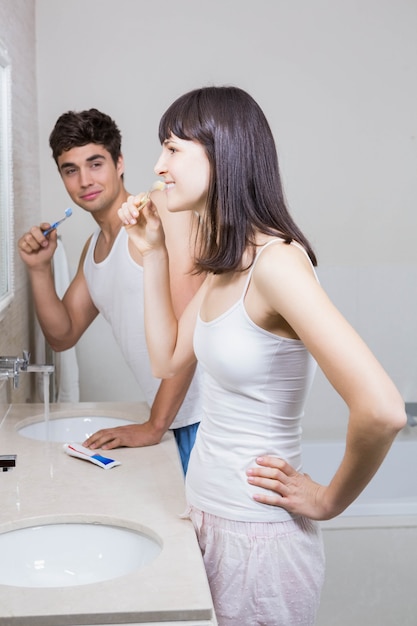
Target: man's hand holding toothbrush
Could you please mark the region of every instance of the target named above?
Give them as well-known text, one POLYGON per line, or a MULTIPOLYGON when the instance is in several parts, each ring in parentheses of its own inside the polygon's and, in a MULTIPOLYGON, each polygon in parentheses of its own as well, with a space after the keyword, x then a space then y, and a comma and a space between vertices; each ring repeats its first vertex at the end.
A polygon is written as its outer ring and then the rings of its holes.
POLYGON ((63 218, 51 224, 47 222, 41 223, 40 226, 34 226, 18 240, 18 246, 19 252, 23 261, 30 267, 35 268, 36 266, 49 265, 57 246, 57 227, 68 218, 72 215, 72 209, 67 207, 63 218))

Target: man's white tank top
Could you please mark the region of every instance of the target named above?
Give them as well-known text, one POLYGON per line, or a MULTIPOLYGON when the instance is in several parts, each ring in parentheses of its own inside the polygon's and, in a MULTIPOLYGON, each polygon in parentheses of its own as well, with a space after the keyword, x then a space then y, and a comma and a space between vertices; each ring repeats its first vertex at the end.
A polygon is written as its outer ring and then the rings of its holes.
POLYGON ((198 316, 194 338, 194 347, 202 372, 203 416, 191 455, 186 478, 187 499, 190 504, 206 512, 225 518, 240 521, 281 521, 291 519, 291 515, 282 508, 259 503, 252 499, 253 494, 261 492, 262 488, 250 486, 245 471, 256 464, 255 460, 258 456, 267 454, 283 458, 300 472, 301 468, 301 418, 316 369, 316 363, 301 341, 278 336, 259 327, 250 318, 245 309, 244 300, 256 262, 263 250, 270 244, 282 243, 282 239, 273 239, 261 248, 250 271, 241 297, 233 306, 213 321, 205 322, 198 316))
MULTIPOLYGON (((121 229, 108 256, 100 263, 94 262, 94 252, 100 229, 93 234, 86 256, 83 269, 90 295, 96 307, 111 326, 113 334, 127 363, 134 375, 142 391, 149 406, 151 406, 161 381, 153 376, 146 344, 144 321, 144 305, 143 268, 131 258, 128 248, 128 238, 125 228, 121 229)), ((171 428, 180 428, 200 421, 202 412, 197 371, 171 428)))

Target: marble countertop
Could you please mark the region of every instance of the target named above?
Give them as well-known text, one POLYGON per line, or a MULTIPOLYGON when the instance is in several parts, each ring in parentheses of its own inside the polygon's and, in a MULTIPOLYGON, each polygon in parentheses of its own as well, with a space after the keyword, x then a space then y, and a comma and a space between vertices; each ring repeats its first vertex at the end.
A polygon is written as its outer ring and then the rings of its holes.
MULTIPOLYGON (((28 526, 64 522, 95 522, 147 530, 158 537, 164 547, 158 557, 140 570, 113 580, 79 586, 52 588, 27 588, 0 585, 0 626, 67 626, 77 624, 155 623, 168 622, 202 624, 215 623, 210 593, 198 544, 190 521, 179 517, 185 511, 184 480, 173 434, 167 433, 159 445, 141 448, 121 448, 103 453, 121 462, 120 466, 107 470, 65 454, 62 443, 36 441, 19 435, 17 429, 23 425, 43 419, 43 404, 14 404, 0 416, 0 454, 17 454, 16 468, 0 474, 0 533, 28 526)), ((81 403, 50 405, 50 419, 75 415, 106 415, 140 422, 147 421, 148 407, 140 403, 81 403)))

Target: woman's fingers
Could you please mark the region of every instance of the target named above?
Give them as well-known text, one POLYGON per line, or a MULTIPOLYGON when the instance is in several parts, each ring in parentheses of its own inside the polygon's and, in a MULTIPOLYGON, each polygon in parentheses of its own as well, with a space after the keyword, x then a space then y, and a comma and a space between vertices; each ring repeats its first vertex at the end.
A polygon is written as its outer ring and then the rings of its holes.
POLYGON ((271 457, 258 457, 256 460, 257 465, 252 467, 247 470, 248 482, 252 484, 278 493, 282 496, 287 495, 288 491, 287 484, 290 477, 296 473, 292 467, 282 459, 271 457))
POLYGON ((139 210, 137 204, 141 205, 140 204, 140 200, 141 196, 129 196, 126 202, 124 202, 118 211, 118 215, 120 219, 124 225, 133 225, 137 223, 137 219, 139 215, 139 210))
POLYGON ((326 488, 313 481, 307 474, 296 471, 289 463, 282 459, 265 455, 256 459, 256 464, 247 470, 247 479, 250 484, 266 490, 253 495, 254 499, 261 503, 282 507, 294 514, 305 515, 314 519, 326 519, 323 515, 323 498, 326 488))

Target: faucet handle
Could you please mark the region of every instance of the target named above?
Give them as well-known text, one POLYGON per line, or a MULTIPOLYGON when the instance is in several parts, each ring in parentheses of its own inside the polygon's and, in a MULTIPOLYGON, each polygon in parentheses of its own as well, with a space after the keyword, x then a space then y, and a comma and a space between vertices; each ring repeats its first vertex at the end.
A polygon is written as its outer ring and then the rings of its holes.
POLYGON ((23 350, 23 357, 16 357, 0 356, 0 365, 1 379, 6 378, 13 378, 13 388, 16 389, 19 383, 19 378, 20 372, 35 371, 41 371, 50 372, 54 371, 54 366, 43 366, 29 366, 30 356, 30 352, 27 350, 23 350))
POLYGON ((23 359, 19 359, 19 362, 20 368, 22 371, 26 371, 29 364, 30 358, 30 352, 27 350, 23 350, 23 359))
POLYGON ((15 358, 13 377, 13 388, 17 390, 19 383, 19 373, 22 371, 27 371, 29 363, 30 356, 30 352, 26 350, 23 350, 23 358, 15 358))

